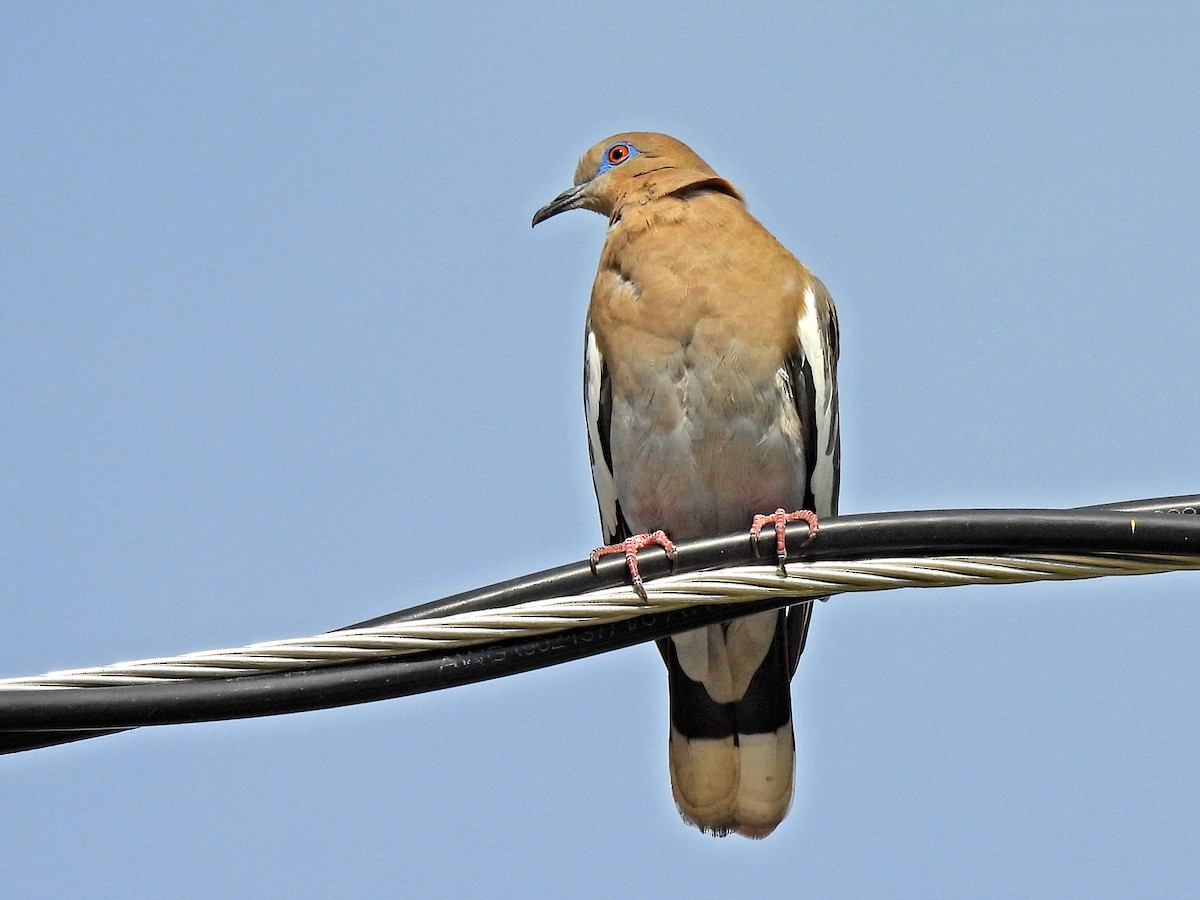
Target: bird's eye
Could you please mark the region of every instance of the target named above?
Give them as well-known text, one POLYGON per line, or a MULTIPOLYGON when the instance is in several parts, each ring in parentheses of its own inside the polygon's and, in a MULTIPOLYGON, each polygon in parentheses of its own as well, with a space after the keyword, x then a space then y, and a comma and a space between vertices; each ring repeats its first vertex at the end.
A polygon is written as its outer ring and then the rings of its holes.
POLYGON ((629 145, 624 143, 618 143, 610 146, 606 153, 606 160, 609 165, 616 165, 625 161, 631 154, 631 149, 629 145))

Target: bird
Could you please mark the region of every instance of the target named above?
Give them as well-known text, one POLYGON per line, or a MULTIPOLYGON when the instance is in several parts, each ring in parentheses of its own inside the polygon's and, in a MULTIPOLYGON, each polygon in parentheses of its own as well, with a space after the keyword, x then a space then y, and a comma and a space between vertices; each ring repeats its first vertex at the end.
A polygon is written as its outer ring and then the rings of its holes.
MULTIPOLYGON (((749 212, 742 194, 683 142, 661 133, 628 131, 598 142, 580 158, 572 186, 535 212, 533 226, 570 209, 588 209, 607 217, 608 225, 585 321, 584 405, 591 467, 605 544, 591 554, 624 553, 636 589, 645 594, 637 564, 637 550, 657 543, 673 557, 675 541, 725 534, 753 523, 752 534, 768 522, 774 524, 782 572, 785 522, 805 519, 814 537, 819 517, 836 515, 840 480, 840 435, 836 371, 840 337, 836 311, 827 288, 749 212)), ((668 753, 673 798, 683 819, 707 833, 763 838, 784 819, 792 802, 795 762, 790 682, 808 633, 812 601, 781 611, 762 612, 673 636, 658 642, 668 673, 670 727, 668 753)))

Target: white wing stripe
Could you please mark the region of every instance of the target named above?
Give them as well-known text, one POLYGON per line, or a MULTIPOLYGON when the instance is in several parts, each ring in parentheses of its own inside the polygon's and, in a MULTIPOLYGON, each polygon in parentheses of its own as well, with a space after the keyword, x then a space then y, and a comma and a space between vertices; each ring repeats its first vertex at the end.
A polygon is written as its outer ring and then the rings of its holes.
POLYGON ((801 349, 811 368, 816 402, 815 414, 817 433, 815 442, 817 457, 815 461, 809 461, 812 473, 810 487, 816 508, 814 512, 821 516, 832 515, 835 503, 834 492, 836 480, 834 451, 837 445, 835 431, 838 427, 831 355, 834 349, 827 345, 814 290, 810 285, 805 291, 803 312, 797 326, 798 337, 801 349))
POLYGON ((585 331, 584 406, 593 481, 606 543, 615 542, 618 534, 618 502, 614 478, 605 457, 599 421, 603 370, 603 358, 597 346, 595 336, 589 325, 585 331))

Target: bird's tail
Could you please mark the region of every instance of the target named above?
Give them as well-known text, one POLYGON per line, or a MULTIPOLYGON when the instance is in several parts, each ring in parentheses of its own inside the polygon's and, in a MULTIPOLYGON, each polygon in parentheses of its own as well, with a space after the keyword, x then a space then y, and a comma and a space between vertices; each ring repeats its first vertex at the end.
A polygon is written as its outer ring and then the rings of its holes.
POLYGON ((795 751, 791 716, 789 635, 783 611, 758 614, 676 636, 663 642, 669 676, 671 724, 669 754, 673 796, 683 818, 706 832, 723 835, 734 832, 753 838, 765 837, 782 821, 792 801, 795 751))

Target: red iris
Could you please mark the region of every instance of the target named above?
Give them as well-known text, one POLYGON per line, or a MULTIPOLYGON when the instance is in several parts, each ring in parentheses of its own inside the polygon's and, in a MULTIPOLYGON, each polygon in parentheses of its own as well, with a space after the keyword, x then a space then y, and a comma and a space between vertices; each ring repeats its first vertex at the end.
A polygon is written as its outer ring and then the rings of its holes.
POLYGON ((609 164, 616 165, 627 159, 631 152, 626 144, 614 144, 607 152, 607 160, 609 164))

